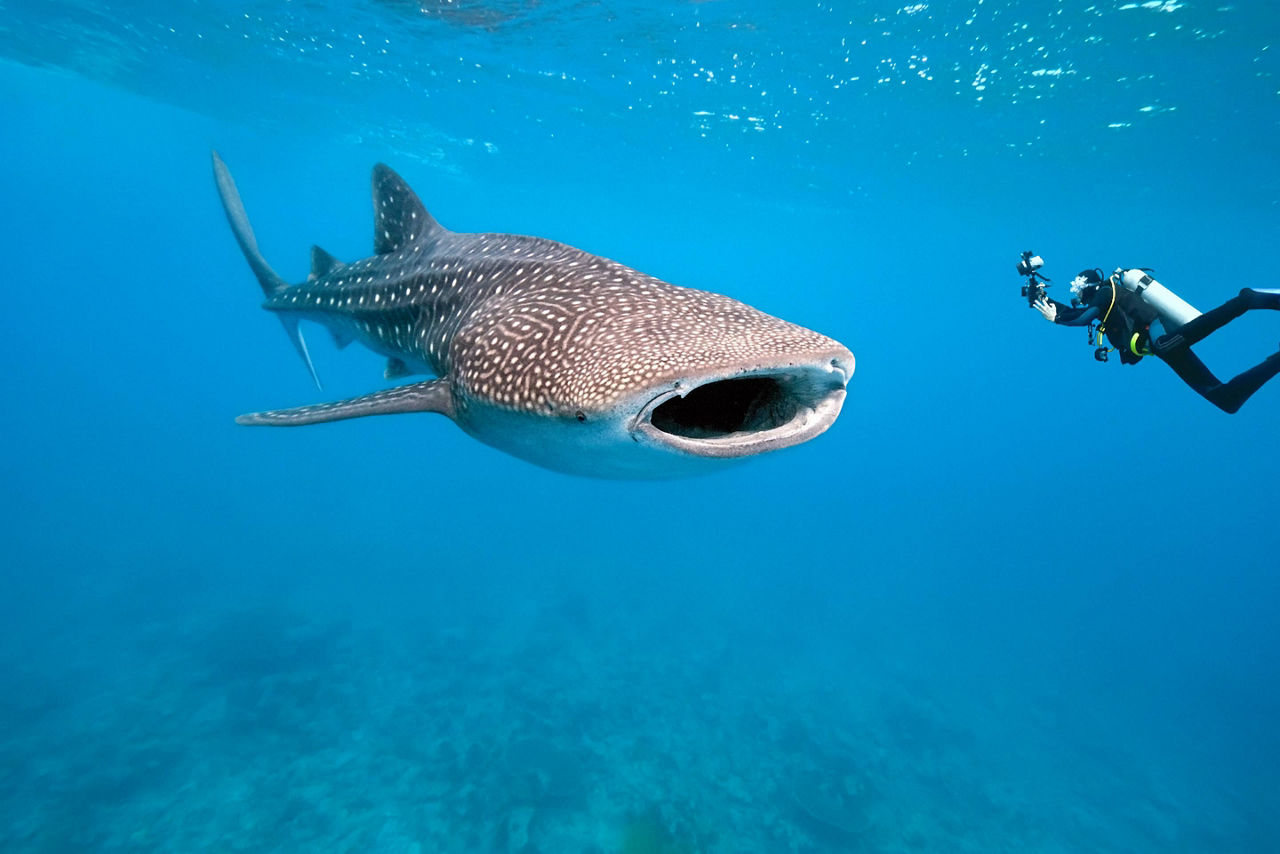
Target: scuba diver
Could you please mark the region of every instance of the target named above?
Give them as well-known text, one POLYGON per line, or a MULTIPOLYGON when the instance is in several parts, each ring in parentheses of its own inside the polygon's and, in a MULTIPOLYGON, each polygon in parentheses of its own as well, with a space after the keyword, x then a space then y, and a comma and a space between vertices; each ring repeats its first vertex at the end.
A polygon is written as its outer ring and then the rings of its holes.
MULTIPOLYGON (((1221 382, 1189 348, 1221 327, 1252 309, 1280 310, 1280 290, 1245 288, 1217 308, 1201 314, 1151 277, 1148 270, 1119 268, 1107 279, 1099 268, 1080 272, 1071 283, 1072 301, 1069 306, 1046 296, 1044 283, 1049 280, 1037 273, 1044 260, 1025 251, 1017 270, 1029 280, 1022 290, 1030 306, 1054 324, 1090 327, 1097 323, 1097 345, 1104 334, 1123 364, 1137 364, 1145 355, 1153 355, 1168 364, 1187 385, 1226 413, 1235 413, 1254 392, 1280 372, 1280 349, 1227 382, 1221 382)), ((1109 348, 1099 345, 1095 351, 1095 359, 1106 362, 1109 348)))

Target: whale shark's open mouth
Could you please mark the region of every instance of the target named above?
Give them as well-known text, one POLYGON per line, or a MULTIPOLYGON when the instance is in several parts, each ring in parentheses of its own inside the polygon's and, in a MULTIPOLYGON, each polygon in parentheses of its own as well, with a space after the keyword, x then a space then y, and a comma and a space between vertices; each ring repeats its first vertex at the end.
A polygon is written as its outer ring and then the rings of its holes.
POLYGON ((841 409, 850 370, 836 360, 828 366, 799 365, 720 378, 707 377, 691 387, 680 383, 651 400, 637 417, 636 430, 651 441, 691 455, 715 457, 740 457, 799 444, 824 432, 835 420, 841 409))

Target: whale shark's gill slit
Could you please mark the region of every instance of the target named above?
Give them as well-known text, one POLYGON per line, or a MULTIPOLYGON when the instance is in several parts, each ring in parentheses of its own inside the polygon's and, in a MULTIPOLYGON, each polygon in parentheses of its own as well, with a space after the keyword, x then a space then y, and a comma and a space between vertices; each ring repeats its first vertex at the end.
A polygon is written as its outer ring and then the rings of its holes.
POLYGON ((685 397, 674 397, 654 409, 649 422, 657 429, 672 435, 693 439, 710 439, 742 433, 760 433, 786 425, 794 420, 805 402, 800 400, 777 378, 769 376, 755 376, 710 382, 692 390, 685 397))

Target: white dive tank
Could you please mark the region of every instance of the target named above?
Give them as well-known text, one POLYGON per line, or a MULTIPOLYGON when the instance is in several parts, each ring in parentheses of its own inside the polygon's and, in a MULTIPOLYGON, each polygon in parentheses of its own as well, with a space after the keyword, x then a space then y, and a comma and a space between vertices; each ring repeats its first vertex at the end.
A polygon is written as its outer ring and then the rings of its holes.
POLYGON ((1118 268, 1113 275, 1118 279, 1124 288, 1139 295, 1145 302, 1159 313, 1161 322, 1167 332, 1173 332, 1202 313, 1154 279, 1145 270, 1118 268))

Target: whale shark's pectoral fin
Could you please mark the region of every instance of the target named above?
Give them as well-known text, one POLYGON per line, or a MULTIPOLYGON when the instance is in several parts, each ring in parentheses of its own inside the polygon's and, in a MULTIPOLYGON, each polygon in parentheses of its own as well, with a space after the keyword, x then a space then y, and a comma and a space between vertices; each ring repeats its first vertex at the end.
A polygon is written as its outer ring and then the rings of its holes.
POLYGON ((452 387, 447 379, 443 378, 389 389, 340 401, 280 410, 251 413, 237 417, 236 422, 243 425, 298 426, 369 416, 421 412, 437 412, 452 418, 454 413, 452 387))

